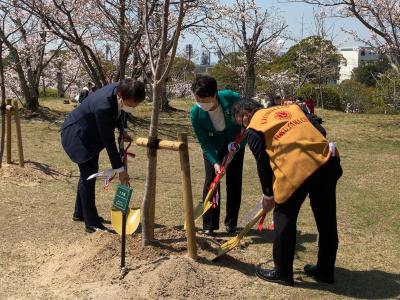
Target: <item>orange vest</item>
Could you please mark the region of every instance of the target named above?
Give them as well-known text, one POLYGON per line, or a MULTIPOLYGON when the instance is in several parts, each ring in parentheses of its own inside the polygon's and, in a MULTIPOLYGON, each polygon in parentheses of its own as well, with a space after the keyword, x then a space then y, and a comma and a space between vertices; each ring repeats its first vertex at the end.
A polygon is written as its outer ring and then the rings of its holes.
POLYGON ((266 109, 261 109, 255 112, 248 127, 247 127, 263 133, 267 152, 270 158, 270 162, 274 175, 273 188, 275 203, 284 203, 304 182, 304 181, 330 158, 329 144, 323 135, 311 124, 306 116, 297 104, 290 105, 277 106, 266 109))

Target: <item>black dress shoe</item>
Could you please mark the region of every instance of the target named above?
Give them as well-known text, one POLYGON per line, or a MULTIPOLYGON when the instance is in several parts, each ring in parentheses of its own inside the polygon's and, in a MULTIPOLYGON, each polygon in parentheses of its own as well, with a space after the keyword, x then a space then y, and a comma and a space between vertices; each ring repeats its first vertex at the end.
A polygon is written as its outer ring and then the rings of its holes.
POLYGON ((212 229, 208 230, 204 230, 204 234, 210 236, 214 236, 214 233, 212 229))
POLYGON ((116 232, 113 230, 106 227, 102 225, 96 226, 89 225, 85 227, 85 231, 88 233, 93 233, 99 231, 107 232, 115 234, 116 232))
MULTIPOLYGON (((111 221, 109 220, 104 219, 103 217, 99 216, 98 219, 99 222, 105 224, 111 224, 111 221)), ((84 221, 84 218, 83 217, 79 217, 73 216, 72 219, 73 221, 77 221, 82 222, 84 221)))
POLYGON ((107 224, 111 224, 111 221, 109 220, 104 219, 103 217, 99 216, 99 219, 98 219, 100 223, 107 224))
POLYGON ((230 234, 236 233, 236 228, 235 226, 231 227, 233 226, 226 226, 226 231, 229 235, 230 234))
POLYGON ((324 275, 320 273, 316 265, 308 264, 307 263, 304 267, 304 270, 305 274, 311 277, 313 277, 318 281, 331 284, 334 283, 334 279, 333 277, 324 275))
POLYGON ((256 275, 260 278, 264 280, 281 284, 286 285, 292 286, 295 284, 294 283, 293 279, 285 278, 283 278, 277 275, 275 270, 262 269, 260 268, 256 270, 256 275))

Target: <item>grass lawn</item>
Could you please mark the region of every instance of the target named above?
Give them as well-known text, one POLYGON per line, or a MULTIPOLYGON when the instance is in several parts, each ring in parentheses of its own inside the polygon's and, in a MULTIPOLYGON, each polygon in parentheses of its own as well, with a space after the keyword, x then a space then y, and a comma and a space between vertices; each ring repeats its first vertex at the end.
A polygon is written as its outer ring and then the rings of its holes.
MULTIPOLYGON (((214 264, 209 262, 210 257, 201 253, 201 259, 196 264, 180 258, 181 265, 191 264, 186 270, 176 267, 168 272, 151 273, 165 266, 166 262, 141 258, 141 264, 129 272, 136 275, 119 279, 117 284, 105 276, 90 280, 89 274, 83 284, 75 280, 76 272, 68 269, 68 263, 83 255, 80 249, 102 243, 99 236, 85 234, 81 223, 71 222, 78 172, 77 166, 68 159, 60 144, 59 127, 66 113, 73 109, 73 104, 65 104, 59 99, 41 99, 41 105, 50 108, 44 111, 51 115, 50 122, 27 116, 22 122, 26 169, 22 171, 15 165, 0 168, 0 227, 0 299, 146 299, 253 299, 364 298, 369 299, 400 298, 400 116, 348 114, 324 110, 316 110, 323 120, 330 141, 336 141, 341 155, 344 174, 338 183, 337 194, 339 245, 337 260, 336 281, 334 285, 320 284, 302 274, 303 264, 316 261, 317 249, 317 231, 308 200, 303 204, 298 221, 298 235, 295 262, 295 287, 291 288, 264 282, 254 276, 254 265, 271 265, 272 253, 272 236, 270 232, 252 230, 242 247, 234 250, 214 264), (60 268, 43 274, 49 263, 60 263, 60 268), (66 274, 60 281, 46 281, 47 277, 56 277, 56 272, 66 274)), ((158 157, 156 211, 156 223, 169 228, 182 225, 183 212, 178 153, 160 150, 158 157)), ((175 140, 178 132, 188 132, 194 203, 200 200, 204 176, 202 155, 191 130, 188 112, 192 103, 175 100, 170 103, 179 111, 160 114, 160 138, 175 140)), ((241 217, 260 199, 261 191, 252 154, 246 149, 241 217)), ((138 204, 142 201, 146 174, 146 149, 135 146, 131 150, 138 156, 129 162, 129 171, 134 189, 133 203, 138 204)), ((136 109, 130 129, 134 137, 145 137, 150 120, 151 103, 145 103, 136 109)), ((114 190, 103 192, 100 182, 97 186, 97 207, 101 215, 108 217, 114 190)), ((102 152, 100 169, 109 168, 106 154, 102 152)), ((217 237, 218 242, 228 239, 222 230, 217 237)), ((224 216, 224 197, 222 201, 221 230, 224 216)), ((17 160, 16 144, 13 144, 13 159, 17 160)), ((183 256, 184 250, 166 257, 183 256)), ((128 254, 126 263, 133 265, 139 260, 131 261, 128 254)), ((161 232, 157 237, 163 239, 161 232)), ((120 245, 117 238, 114 243, 120 245)))

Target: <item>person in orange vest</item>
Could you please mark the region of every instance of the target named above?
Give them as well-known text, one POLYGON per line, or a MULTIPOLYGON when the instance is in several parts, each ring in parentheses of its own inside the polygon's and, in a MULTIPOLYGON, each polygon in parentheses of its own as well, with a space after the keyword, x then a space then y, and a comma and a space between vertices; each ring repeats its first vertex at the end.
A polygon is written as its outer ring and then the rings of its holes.
POLYGON ((256 275, 265 280, 288 285, 294 285, 293 274, 293 263, 296 244, 296 226, 298 214, 302 204, 308 194, 319 234, 319 246, 318 259, 316 265, 307 264, 304 268, 305 273, 323 282, 334 283, 334 268, 338 243, 338 238, 336 216, 336 184, 342 173, 339 155, 333 143, 329 143, 322 133, 322 127, 296 104, 275 106, 270 108, 264 108, 257 102, 253 100, 243 100, 233 105, 232 114, 238 124, 245 128, 248 145, 256 160, 258 173, 261 183, 263 195, 262 204, 266 211, 274 210, 273 216, 275 227, 275 234, 273 244, 273 257, 275 268, 270 270, 257 268, 256 275))

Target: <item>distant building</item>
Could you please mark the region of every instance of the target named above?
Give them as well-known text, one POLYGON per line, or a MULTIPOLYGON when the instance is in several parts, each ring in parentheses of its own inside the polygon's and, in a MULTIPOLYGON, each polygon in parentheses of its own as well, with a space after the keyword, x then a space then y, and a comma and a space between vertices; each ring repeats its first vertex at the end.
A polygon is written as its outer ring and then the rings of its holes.
POLYGON ((205 49, 204 48, 201 54, 201 65, 210 65, 210 59, 211 61, 210 56, 211 54, 209 50, 205 49))
POLYGON ((215 65, 210 65, 196 64, 195 67, 195 73, 198 74, 207 74, 213 69, 215 65))
POLYGON ((372 61, 378 61, 380 54, 372 48, 368 47, 348 47, 339 49, 339 53, 346 59, 346 64, 341 65, 340 68, 339 83, 344 80, 351 79, 353 69, 358 67, 365 62, 372 61))

